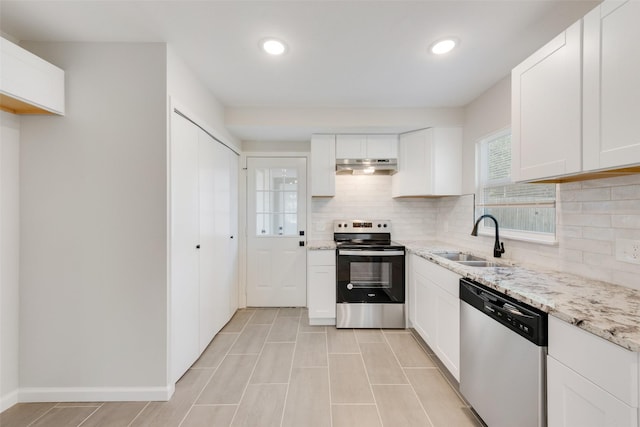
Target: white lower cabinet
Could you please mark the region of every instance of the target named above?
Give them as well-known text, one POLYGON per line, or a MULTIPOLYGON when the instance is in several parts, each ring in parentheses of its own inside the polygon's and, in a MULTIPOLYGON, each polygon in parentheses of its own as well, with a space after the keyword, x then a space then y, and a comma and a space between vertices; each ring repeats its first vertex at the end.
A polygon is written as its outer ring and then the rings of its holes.
POLYGON ((307 303, 309 314, 309 323, 312 325, 335 325, 336 319, 336 271, 335 250, 309 250, 307 253, 307 261, 308 265, 307 272, 307 303))
POLYGON ((547 362, 547 370, 548 380, 547 389, 548 411, 548 427, 571 427, 575 426, 586 427, 610 427, 637 426, 637 409, 626 404, 563 364, 549 356, 547 362))
POLYGON ((547 358, 547 419, 549 427, 638 427, 638 353, 634 353, 576 327, 550 316, 549 321, 549 354, 547 358))
POLYGON ((431 348, 454 377, 459 380, 460 339, 459 324, 459 280, 461 276, 416 255, 412 255, 410 263, 409 306, 409 320, 414 328, 431 348))

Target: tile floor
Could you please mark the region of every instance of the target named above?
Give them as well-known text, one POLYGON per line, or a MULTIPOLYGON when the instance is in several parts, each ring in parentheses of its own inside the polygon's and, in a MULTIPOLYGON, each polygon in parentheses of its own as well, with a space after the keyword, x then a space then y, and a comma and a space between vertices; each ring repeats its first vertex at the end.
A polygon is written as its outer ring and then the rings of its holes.
POLYGON ((445 426, 449 427, 482 426, 451 386, 434 356, 422 347, 408 330, 338 330, 333 327, 309 326, 306 309, 297 308, 241 309, 215 338, 200 358, 176 385, 176 391, 170 402, 42 403, 19 404, 0 414, 0 427, 46 426, 53 427, 182 426, 261 426, 308 427, 445 426))

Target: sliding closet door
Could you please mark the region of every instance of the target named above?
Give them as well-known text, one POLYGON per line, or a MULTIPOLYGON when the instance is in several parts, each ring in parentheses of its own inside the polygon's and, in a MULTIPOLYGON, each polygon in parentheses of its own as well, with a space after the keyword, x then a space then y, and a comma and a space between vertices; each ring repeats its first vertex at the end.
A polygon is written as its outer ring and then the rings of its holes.
POLYGON ((199 350, 203 351, 217 332, 223 325, 220 321, 224 296, 220 295, 219 289, 221 280, 218 268, 219 248, 218 224, 220 220, 216 214, 219 208, 218 189, 220 179, 218 147, 220 144, 203 131, 198 128, 200 153, 198 166, 200 187, 200 209, 199 213, 200 235, 199 266, 200 298, 199 309, 200 315, 199 350))
POLYGON ((170 306, 171 328, 170 334, 171 344, 171 377, 176 382, 199 356, 199 329, 200 321, 198 308, 200 296, 199 275, 199 259, 197 246, 200 240, 199 211, 200 200, 198 163, 199 153, 198 129, 190 122, 173 112, 171 123, 171 150, 170 190, 171 204, 170 248, 171 254, 170 260, 171 270, 170 306))

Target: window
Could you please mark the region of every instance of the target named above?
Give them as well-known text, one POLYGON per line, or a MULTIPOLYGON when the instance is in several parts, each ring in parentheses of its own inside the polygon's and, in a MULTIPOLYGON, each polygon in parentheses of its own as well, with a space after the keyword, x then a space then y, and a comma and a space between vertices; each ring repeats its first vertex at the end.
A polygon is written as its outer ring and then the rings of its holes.
MULTIPOLYGON (((477 169, 478 173, 476 199, 476 218, 484 214, 491 214, 498 220, 501 236, 524 240, 528 240, 544 242, 555 242, 556 220, 555 202, 556 198, 556 184, 514 184, 511 180, 511 131, 509 129, 494 134, 478 142, 477 147, 477 169)), ((495 234, 495 228, 493 221, 485 219, 480 223, 479 232, 483 234, 495 234)))
POLYGON ((298 188, 297 169, 275 168, 257 168, 256 173, 256 231, 259 236, 293 236, 298 234, 297 217, 297 204, 298 188))

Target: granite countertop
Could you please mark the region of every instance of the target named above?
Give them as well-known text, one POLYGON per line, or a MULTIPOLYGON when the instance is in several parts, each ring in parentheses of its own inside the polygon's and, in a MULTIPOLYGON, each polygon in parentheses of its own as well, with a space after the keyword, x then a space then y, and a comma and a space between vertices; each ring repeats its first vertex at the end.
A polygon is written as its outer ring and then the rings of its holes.
POLYGON ((522 266, 490 257, 489 261, 496 261, 505 264, 499 267, 474 267, 466 266, 432 254, 436 252, 453 251, 472 253, 450 244, 434 241, 397 241, 406 247, 408 251, 457 273, 542 310, 557 318, 583 329, 634 352, 640 352, 640 291, 613 284, 555 271, 522 266))
POLYGON ((310 250, 334 250, 336 249, 336 245, 335 241, 331 240, 309 240, 307 243, 307 249, 310 250))

